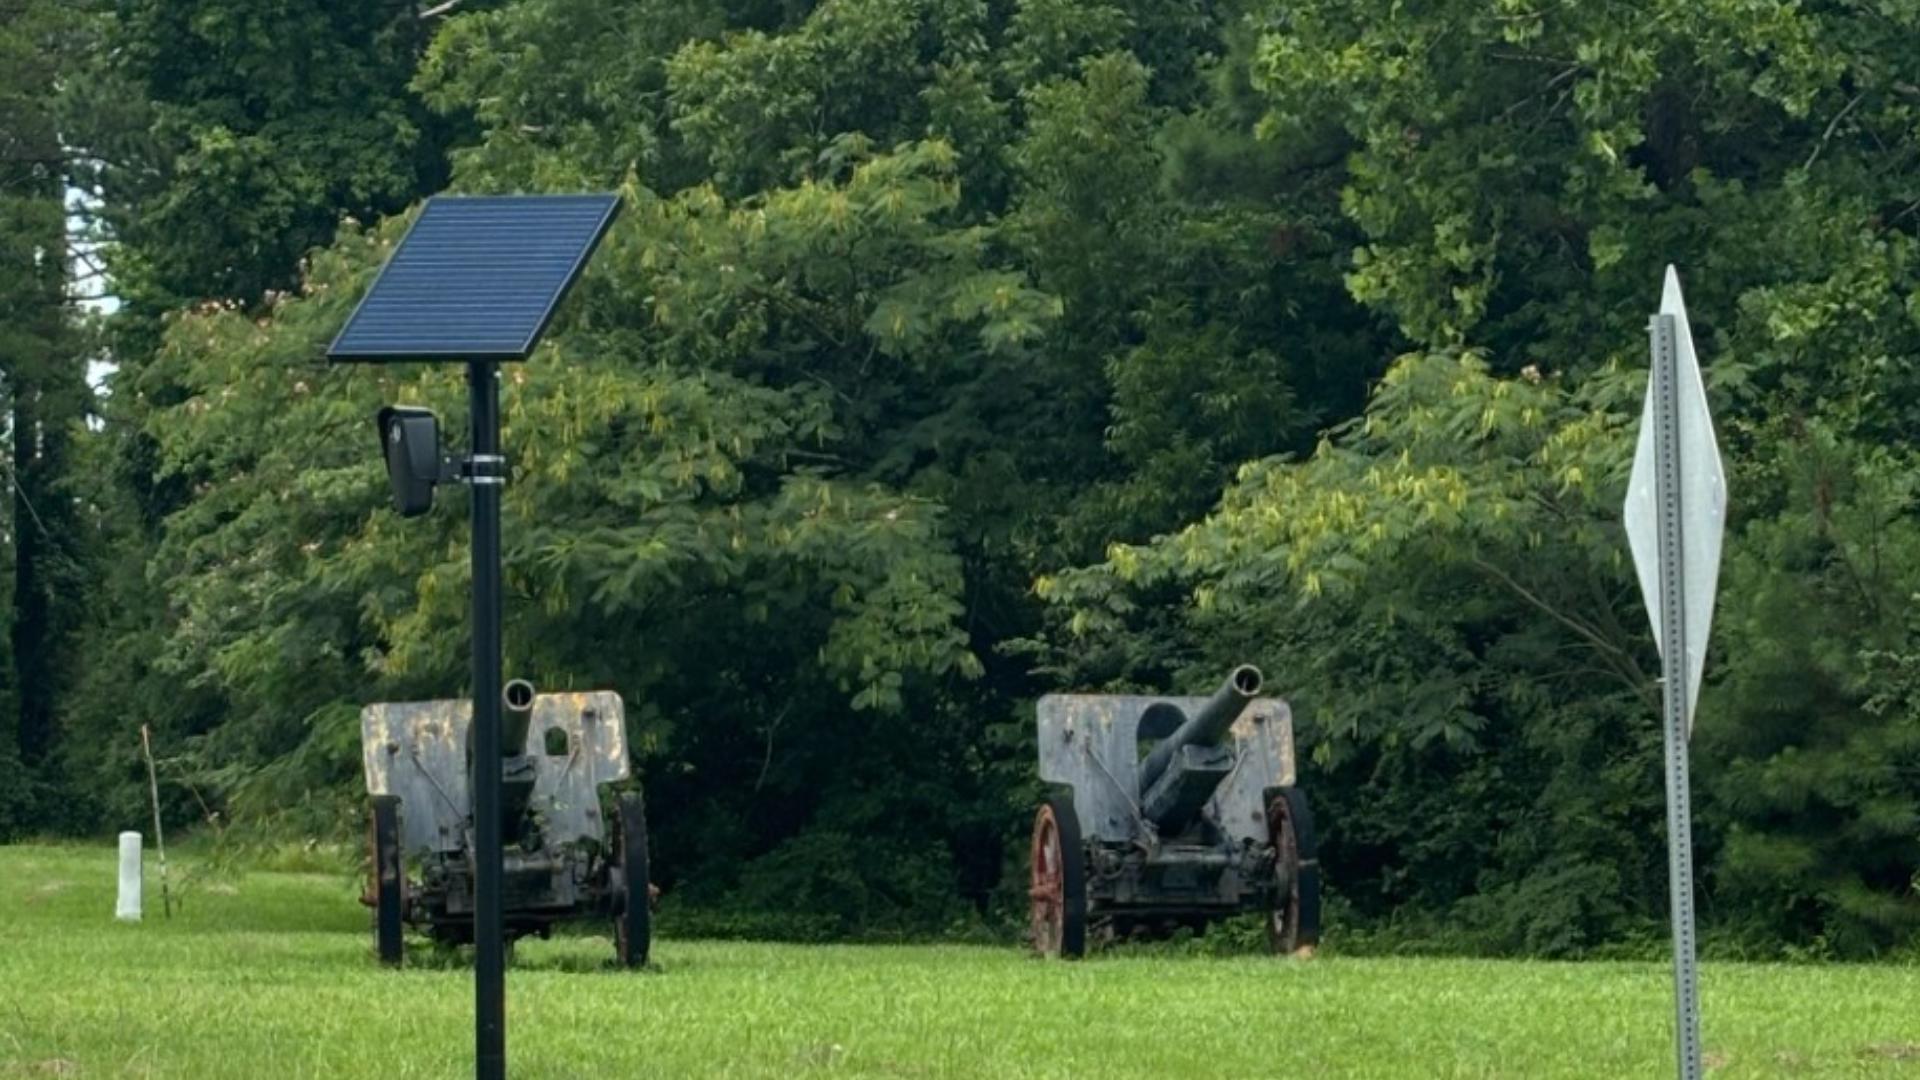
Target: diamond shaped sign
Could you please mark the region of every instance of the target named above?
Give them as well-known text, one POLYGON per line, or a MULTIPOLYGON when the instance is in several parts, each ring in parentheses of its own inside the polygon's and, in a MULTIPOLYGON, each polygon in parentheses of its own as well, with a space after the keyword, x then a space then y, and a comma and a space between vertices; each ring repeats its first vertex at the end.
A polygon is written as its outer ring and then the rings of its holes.
POLYGON ((1667 268, 1660 314, 1674 317, 1675 388, 1678 425, 1679 491, 1669 494, 1678 504, 1663 508, 1658 483, 1656 377, 1650 377, 1625 506, 1625 524, 1645 604, 1652 620, 1655 638, 1664 652, 1662 580, 1675 582, 1682 596, 1689 736, 1699 690, 1716 591, 1727 505, 1726 483, 1677 273, 1667 268), (1663 566, 1659 530, 1662 510, 1674 512, 1681 531, 1680 566, 1663 566))

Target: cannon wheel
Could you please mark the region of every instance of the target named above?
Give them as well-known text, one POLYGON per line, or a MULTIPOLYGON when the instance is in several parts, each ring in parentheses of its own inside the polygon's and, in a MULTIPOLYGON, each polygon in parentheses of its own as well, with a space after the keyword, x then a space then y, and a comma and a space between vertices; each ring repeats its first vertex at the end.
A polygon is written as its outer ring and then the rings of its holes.
POLYGON ((1038 809, 1033 830, 1030 867, 1031 937, 1033 947, 1041 956, 1079 958, 1085 953, 1087 912, 1084 849, 1070 791, 1050 796, 1038 809))
POLYGON ((1269 834, 1276 849, 1276 875, 1278 886, 1268 918, 1268 939, 1271 952, 1280 955, 1311 956, 1319 941, 1319 872, 1311 815, 1303 792, 1294 786, 1276 790, 1268 803, 1269 834))
POLYGON ((614 911, 616 959, 625 968, 638 968, 646 965, 650 952, 651 912, 649 897, 650 872, 648 838, 643 799, 639 793, 623 793, 618 798, 611 846, 612 856, 621 873, 622 886, 616 897, 614 911))
POLYGON ((404 957, 403 924, 403 892, 405 885, 399 838, 399 797, 391 795, 373 796, 369 826, 370 853, 372 857, 371 886, 376 952, 381 963, 394 966, 401 964, 404 957))

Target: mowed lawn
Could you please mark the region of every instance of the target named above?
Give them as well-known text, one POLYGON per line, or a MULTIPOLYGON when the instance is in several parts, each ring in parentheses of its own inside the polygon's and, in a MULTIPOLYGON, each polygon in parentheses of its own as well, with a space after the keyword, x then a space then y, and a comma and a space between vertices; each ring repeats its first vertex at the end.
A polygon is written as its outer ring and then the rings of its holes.
MULTIPOLYGON (((509 974, 509 1062, 514 1077, 1582 1077, 1671 1075, 1669 972, 1659 965, 1321 958, 1310 961, 1106 954, 1082 963, 1040 963, 1011 948, 808 946, 664 940, 655 944, 656 972, 611 971, 605 936, 523 944, 509 974)), ((353 883, 342 875, 262 873, 193 886, 182 913, 162 921, 154 866, 149 862, 149 920, 137 926, 114 922, 111 848, 0 847, 0 1077, 454 1077, 471 1074, 471 974, 441 962, 397 972, 377 968, 353 883)), ((1894 967, 1711 965, 1703 975, 1706 1041, 1715 1076, 1920 1076, 1920 970, 1894 967)))

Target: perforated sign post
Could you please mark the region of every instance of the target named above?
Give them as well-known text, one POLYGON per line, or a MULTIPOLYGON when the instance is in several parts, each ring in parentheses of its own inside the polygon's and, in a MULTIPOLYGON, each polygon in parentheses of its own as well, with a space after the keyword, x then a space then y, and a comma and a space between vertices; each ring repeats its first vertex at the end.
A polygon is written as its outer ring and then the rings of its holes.
POLYGON ((326 353, 335 362, 455 361, 467 364, 471 452, 458 461, 440 456, 437 420, 425 410, 405 407, 382 409, 377 421, 398 510, 406 516, 427 512, 435 484, 457 481, 472 484, 472 735, 470 747, 474 851, 475 1071, 480 1080, 500 1080, 505 1074, 501 699, 500 497, 509 472, 499 445, 498 364, 526 359, 619 209, 617 195, 433 197, 326 353))
POLYGON ((1665 773, 1675 988, 1678 1074, 1685 1080, 1699 1080, 1701 1067, 1688 759, 1688 745, 1714 602, 1726 509, 1726 484, 1676 271, 1668 267, 1660 311, 1651 322, 1652 366, 1625 508, 1626 528, 1642 591, 1662 657, 1665 773))

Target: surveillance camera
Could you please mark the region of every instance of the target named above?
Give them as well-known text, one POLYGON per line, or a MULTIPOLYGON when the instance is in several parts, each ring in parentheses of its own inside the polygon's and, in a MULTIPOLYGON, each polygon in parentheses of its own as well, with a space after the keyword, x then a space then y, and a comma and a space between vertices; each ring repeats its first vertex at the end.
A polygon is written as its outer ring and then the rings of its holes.
POLYGON ((437 417, 430 410, 404 406, 390 406, 380 410, 377 420, 395 508, 404 517, 423 515, 432 507, 435 485, 441 480, 442 461, 437 417))

